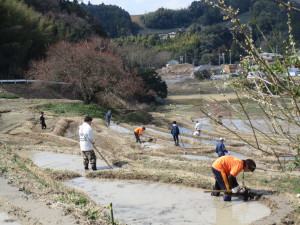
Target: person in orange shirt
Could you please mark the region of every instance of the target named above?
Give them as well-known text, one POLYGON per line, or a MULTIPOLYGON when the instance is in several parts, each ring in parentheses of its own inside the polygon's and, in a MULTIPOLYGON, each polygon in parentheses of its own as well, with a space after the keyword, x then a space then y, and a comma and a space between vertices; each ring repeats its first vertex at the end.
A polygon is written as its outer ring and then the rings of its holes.
MULTIPOLYGON (((252 172, 256 169, 256 165, 254 161, 251 159, 241 160, 233 156, 227 155, 228 156, 223 156, 217 159, 212 165, 212 171, 214 175, 216 180, 215 185, 213 189, 216 190, 226 190, 230 191, 230 189, 232 193, 235 193, 239 192, 241 193, 245 191, 244 187, 240 187, 237 181, 236 177, 241 171, 248 172, 252 172)), ((231 195, 226 193, 225 192, 224 198, 223 196, 224 201, 231 201, 231 195)), ((212 196, 218 196, 221 194, 219 193, 212 193, 212 196)))
POLYGON ((142 136, 142 132, 147 128, 143 127, 141 128, 137 128, 134 130, 134 134, 136 138, 136 142, 137 142, 141 143, 140 136, 142 136))

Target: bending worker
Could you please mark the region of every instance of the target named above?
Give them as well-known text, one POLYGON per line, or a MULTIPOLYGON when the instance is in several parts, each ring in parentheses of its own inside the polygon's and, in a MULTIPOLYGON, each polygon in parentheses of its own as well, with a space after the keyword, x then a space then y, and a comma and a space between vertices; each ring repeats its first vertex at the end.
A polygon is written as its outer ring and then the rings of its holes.
POLYGON ((137 128, 134 130, 134 134, 136 138, 136 142, 137 142, 141 143, 140 136, 142 136, 142 132, 147 128, 143 127, 141 128, 137 128))
POLYGON ((93 121, 92 117, 86 116, 83 123, 79 128, 80 148, 82 152, 83 156, 83 162, 85 170, 87 170, 89 169, 88 165, 90 161, 91 166, 93 171, 97 170, 96 165, 96 157, 95 153, 93 149, 93 146, 95 142, 93 128, 91 127, 92 119, 93 121))
MULTIPOLYGON (((251 159, 241 160, 233 156, 227 155, 229 156, 224 156, 217 159, 212 165, 212 171, 214 175, 216 180, 215 185, 213 189, 216 190, 226 190, 230 191, 230 189, 232 193, 243 193, 245 190, 245 188, 240 186, 239 185, 237 181, 236 177, 241 171, 248 172, 252 172, 256 169, 256 165, 254 161, 251 159)), ((225 193, 224 198, 223 196, 224 201, 231 201, 231 194, 229 193, 225 193)), ((221 194, 219 193, 211 193, 212 196, 218 196, 221 194)))

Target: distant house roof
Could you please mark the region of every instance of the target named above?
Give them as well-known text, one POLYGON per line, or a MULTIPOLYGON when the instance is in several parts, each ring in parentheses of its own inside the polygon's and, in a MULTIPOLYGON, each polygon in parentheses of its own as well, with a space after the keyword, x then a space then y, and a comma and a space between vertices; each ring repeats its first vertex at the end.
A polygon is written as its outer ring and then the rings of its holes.
POLYGON ((174 65, 179 64, 179 61, 173 59, 169 61, 166 63, 169 65, 174 65))
POLYGON ((193 72, 197 72, 205 70, 211 71, 212 70, 219 70, 222 68, 219 66, 210 65, 206 64, 208 65, 201 65, 197 67, 196 66, 193 70, 195 71, 193 72))

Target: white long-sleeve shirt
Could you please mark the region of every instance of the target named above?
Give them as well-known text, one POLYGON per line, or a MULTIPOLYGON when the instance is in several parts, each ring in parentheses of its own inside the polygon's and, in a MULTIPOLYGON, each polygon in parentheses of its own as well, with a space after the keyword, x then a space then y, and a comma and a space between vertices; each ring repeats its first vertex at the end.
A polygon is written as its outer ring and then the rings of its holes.
POLYGON ((92 142, 95 142, 94 134, 93 129, 88 123, 84 122, 80 127, 79 125, 79 129, 80 147, 81 151, 88 151, 93 150, 93 146, 92 142))
POLYGON ((197 131, 202 129, 200 128, 202 127, 200 123, 196 123, 195 128, 197 131))

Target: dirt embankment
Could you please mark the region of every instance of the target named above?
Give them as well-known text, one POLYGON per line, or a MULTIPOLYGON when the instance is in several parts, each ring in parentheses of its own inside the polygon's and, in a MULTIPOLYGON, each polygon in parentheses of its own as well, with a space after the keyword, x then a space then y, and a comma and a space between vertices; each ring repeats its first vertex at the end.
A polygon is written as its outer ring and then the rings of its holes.
POLYGON ((170 66, 159 69, 156 71, 161 75, 167 75, 165 74, 172 75, 191 75, 192 72, 194 67, 192 64, 183 63, 183 64, 172 65, 170 66))
MULTIPOLYGON (((107 128, 102 120, 96 118, 93 122, 97 143, 107 159, 111 162, 115 161, 124 162, 122 169, 106 172, 92 172, 91 176, 110 178, 127 179, 138 177, 140 179, 166 181, 180 185, 207 188, 211 186, 213 182, 211 174, 211 161, 198 162, 180 158, 179 155, 185 154, 198 155, 210 157, 215 147, 199 140, 212 140, 201 136, 198 140, 193 140, 193 134, 181 134, 190 139, 183 139, 184 147, 174 148, 172 138, 163 134, 169 132, 169 122, 176 119, 181 126, 191 130, 194 129, 194 124, 190 122, 191 117, 177 114, 173 111, 168 113, 158 113, 154 115, 157 121, 166 122, 165 126, 155 127, 148 127, 147 134, 155 138, 155 143, 147 143, 151 151, 144 151, 142 145, 136 144, 132 132, 135 127, 128 124, 120 124, 116 129, 123 129, 132 135, 128 136, 121 132, 117 132, 112 128, 107 128), (188 148, 189 144, 195 147, 188 148), (181 176, 171 176, 175 174, 181 176)), ((45 151, 52 151, 57 150, 61 151, 79 153, 78 141, 64 136, 66 129, 75 128, 82 122, 82 117, 57 117, 46 114, 47 130, 41 130, 40 124, 36 123, 38 116, 33 107, 34 103, 24 99, 0 101, 0 110, 7 126, 0 131, 2 142, 14 146, 20 151, 38 149, 45 151)), ((272 211, 272 215, 256 223, 259 224, 297 224, 296 215, 290 216, 292 203, 287 201, 277 201, 278 198, 290 197, 286 194, 282 194, 277 196, 269 195, 266 201, 272 211)), ((17 218, 22 221, 22 225, 41 224, 75 224, 76 220, 64 218, 63 213, 47 213, 48 208, 38 207, 38 209, 33 208, 24 220, 24 214, 12 213, 13 218, 17 218), (39 214, 50 221, 54 216, 57 220, 53 222, 43 222, 35 213, 39 214), (43 213, 38 211, 44 209, 43 213)), ((227 139, 226 146, 235 152, 257 158, 259 165, 263 166, 267 161, 266 155, 262 157, 244 149, 245 144, 232 140, 232 135, 216 125, 210 124, 211 130, 203 130, 203 135, 214 137, 221 135, 227 139)), ((31 196, 24 195, 14 189, 11 200, 8 198, 9 194, 1 191, 10 188, 5 180, 0 189, 0 195, 5 202, 16 202, 20 204, 3 204, 0 210, 8 212, 15 211, 27 212, 26 203, 22 198, 27 198, 35 204, 31 196)), ((279 179, 285 179, 284 175, 279 173, 275 175, 266 171, 256 171, 248 177, 249 186, 258 189, 271 190, 272 186, 264 187, 275 182, 279 179)), ((53 103, 58 100, 48 100, 53 103)), ((198 114, 192 116, 198 119, 198 114)))

